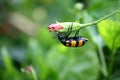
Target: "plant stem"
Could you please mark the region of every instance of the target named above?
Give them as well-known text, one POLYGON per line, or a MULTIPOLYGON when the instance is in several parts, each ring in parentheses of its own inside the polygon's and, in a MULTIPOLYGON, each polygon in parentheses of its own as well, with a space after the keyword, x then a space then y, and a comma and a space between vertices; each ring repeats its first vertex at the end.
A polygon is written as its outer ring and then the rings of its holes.
POLYGON ((106 64, 104 55, 101 47, 98 46, 98 48, 100 59, 102 67, 102 71, 105 77, 109 76, 108 75, 107 67, 106 64))
POLYGON ((72 26, 72 31, 76 31, 82 28, 88 27, 89 26, 94 25, 102 21, 103 20, 104 20, 112 16, 117 13, 120 13, 120 10, 117 10, 113 12, 95 21, 82 24, 78 22, 56 22, 57 24, 56 25, 58 26, 52 25, 49 26, 49 30, 52 30, 52 32, 58 31, 59 32, 68 32, 69 27, 72 26), (53 27, 53 28, 52 29, 52 27, 53 27))
POLYGON ((34 71, 33 67, 31 67, 32 69, 32 75, 34 80, 37 80, 37 76, 35 70, 34 71))
POLYGON ((108 75, 107 80, 110 80, 110 77, 111 75, 114 62, 114 61, 116 50, 117 49, 112 50, 112 52, 110 56, 108 69, 108 75))
POLYGON ((120 13, 120 11, 118 10, 115 11, 109 14, 104 17, 102 17, 102 18, 97 20, 97 21, 90 22, 85 24, 79 24, 81 25, 80 28, 88 27, 88 26, 96 24, 102 21, 103 20, 107 19, 108 18, 117 13, 120 13))

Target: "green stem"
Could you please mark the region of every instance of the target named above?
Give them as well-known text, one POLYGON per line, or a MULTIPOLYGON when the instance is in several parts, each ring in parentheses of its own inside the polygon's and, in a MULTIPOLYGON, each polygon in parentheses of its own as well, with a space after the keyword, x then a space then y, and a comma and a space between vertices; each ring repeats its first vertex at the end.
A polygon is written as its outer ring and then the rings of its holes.
POLYGON ((102 21, 103 20, 107 19, 108 18, 117 13, 120 13, 120 11, 118 10, 115 11, 109 14, 104 17, 101 17, 103 18, 96 20, 98 21, 91 22, 84 24, 79 24, 82 26, 80 28, 88 27, 88 26, 96 24, 102 21))
POLYGON ((82 24, 78 22, 55 22, 59 25, 60 25, 58 28, 58 29, 52 29, 51 27, 51 30, 55 31, 53 30, 60 32, 68 32, 69 27, 72 26, 72 28, 73 26, 72 31, 76 31, 82 28, 88 27, 89 26, 94 25, 102 21, 103 20, 107 19, 108 18, 117 13, 120 13, 120 10, 117 10, 107 15, 106 16, 99 19, 95 21, 83 24, 82 24), (64 28, 63 29, 59 29, 60 26, 60 28, 64 28))
POLYGON ((104 55, 101 47, 98 46, 98 48, 100 59, 102 67, 102 71, 105 77, 109 76, 108 75, 107 67, 106 64, 104 55))
POLYGON ((33 78, 35 80, 37 80, 37 76, 35 70, 34 71, 33 67, 30 68, 32 68, 32 72, 33 78))
POLYGON ((107 79, 107 80, 111 80, 110 79, 112 73, 112 70, 114 62, 115 55, 116 51, 116 49, 115 49, 113 50, 112 51, 112 52, 110 56, 108 69, 108 74, 109 72, 107 79))

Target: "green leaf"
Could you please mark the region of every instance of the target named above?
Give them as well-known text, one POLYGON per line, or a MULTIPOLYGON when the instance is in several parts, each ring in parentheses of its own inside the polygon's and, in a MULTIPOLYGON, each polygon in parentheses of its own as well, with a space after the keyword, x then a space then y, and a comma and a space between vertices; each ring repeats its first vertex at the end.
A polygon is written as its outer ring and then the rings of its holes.
POLYGON ((49 65, 50 69, 51 69, 56 73, 54 74, 58 75, 58 80, 96 80, 97 76, 98 76, 98 72, 99 68, 98 69, 99 64, 98 63, 98 59, 96 55, 96 52, 91 50, 92 49, 87 49, 87 51, 85 47, 81 48, 68 48, 64 46, 60 45, 52 48, 51 48, 50 52, 49 50, 46 60, 47 58, 47 64, 49 65))
POLYGON ((98 28, 99 32, 107 46, 111 49, 120 47, 120 35, 119 37, 120 33, 120 22, 116 21, 109 20, 105 20, 103 21, 98 24, 98 28))

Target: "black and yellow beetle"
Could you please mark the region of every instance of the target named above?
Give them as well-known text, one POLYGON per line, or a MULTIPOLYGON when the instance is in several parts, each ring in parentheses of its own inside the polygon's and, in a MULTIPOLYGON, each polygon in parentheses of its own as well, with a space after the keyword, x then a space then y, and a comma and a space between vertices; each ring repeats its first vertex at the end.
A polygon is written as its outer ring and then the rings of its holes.
POLYGON ((58 32, 57 33, 59 41, 65 46, 70 47, 80 47, 84 45, 88 40, 87 38, 82 38, 84 37, 77 35, 79 34, 79 30, 77 31, 76 32, 74 37, 69 37, 70 33, 71 35, 72 29, 72 25, 68 28, 68 32, 66 34, 58 32))

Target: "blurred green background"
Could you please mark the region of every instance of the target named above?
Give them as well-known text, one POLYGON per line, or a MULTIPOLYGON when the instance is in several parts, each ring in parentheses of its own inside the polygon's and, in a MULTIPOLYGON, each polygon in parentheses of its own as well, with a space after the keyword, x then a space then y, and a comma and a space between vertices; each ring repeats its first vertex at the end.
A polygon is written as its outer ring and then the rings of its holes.
POLYGON ((91 26, 80 30, 80 35, 85 36, 89 40, 83 47, 73 48, 63 46, 56 37, 54 33, 49 32, 48 26, 56 21, 63 22, 70 22, 68 21, 74 22, 80 18, 82 20, 81 23, 85 23, 94 21, 120 8, 120 0, 0 0, 0 80, 120 80, 120 23, 120 14, 117 14, 103 21, 96 25, 91 26))

